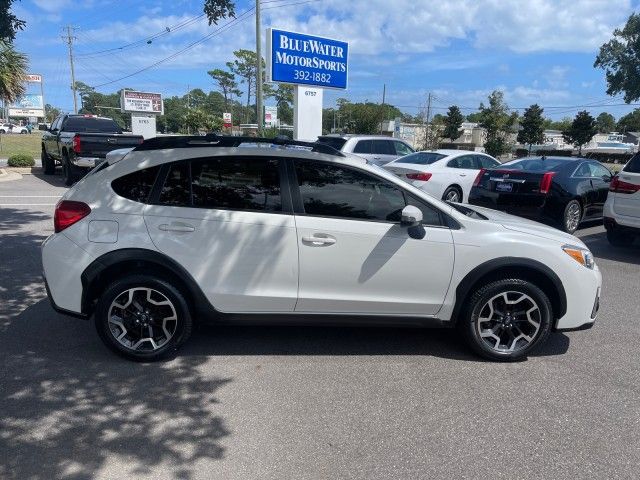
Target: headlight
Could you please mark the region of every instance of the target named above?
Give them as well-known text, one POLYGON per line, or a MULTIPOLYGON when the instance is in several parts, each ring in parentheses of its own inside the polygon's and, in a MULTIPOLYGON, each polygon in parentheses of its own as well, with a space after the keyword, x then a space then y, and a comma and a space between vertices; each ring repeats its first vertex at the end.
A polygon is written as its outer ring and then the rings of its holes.
POLYGON ((582 248, 569 245, 562 246, 563 251, 576 261, 585 267, 590 269, 594 268, 595 264, 592 253, 589 250, 582 248))

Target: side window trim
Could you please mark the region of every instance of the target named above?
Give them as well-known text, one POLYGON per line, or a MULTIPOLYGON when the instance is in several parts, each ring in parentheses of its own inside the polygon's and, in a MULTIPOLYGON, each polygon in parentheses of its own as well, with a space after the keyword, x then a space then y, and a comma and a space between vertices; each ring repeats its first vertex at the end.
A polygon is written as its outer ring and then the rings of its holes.
MULTIPOLYGON (((321 218, 333 218, 354 221, 391 224, 396 225, 400 223, 391 221, 357 218, 334 216, 307 214, 305 211, 296 171, 295 166, 295 161, 305 161, 316 162, 325 165, 336 166, 336 164, 330 162, 318 160, 310 160, 309 159, 287 159, 288 170, 289 170, 288 180, 293 201, 293 214, 299 216, 305 216, 321 218)), ((387 184, 400 191, 404 197, 405 205, 409 205, 407 199, 411 197, 414 201, 425 204, 436 211, 440 219, 441 225, 434 225, 424 224, 425 227, 436 228, 454 228, 450 225, 454 220, 448 221, 450 217, 440 210, 440 209, 417 197, 403 188, 372 172, 366 171, 347 165, 339 164, 338 167, 342 168, 362 174, 367 175, 387 184)))

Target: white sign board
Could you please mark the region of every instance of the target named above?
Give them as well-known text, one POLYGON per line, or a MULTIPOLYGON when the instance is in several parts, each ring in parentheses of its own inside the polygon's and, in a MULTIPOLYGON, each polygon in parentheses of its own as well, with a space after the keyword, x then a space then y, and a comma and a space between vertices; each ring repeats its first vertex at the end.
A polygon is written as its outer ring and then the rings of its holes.
POLYGON ((130 113, 134 112, 160 115, 164 114, 163 100, 161 94, 157 93, 142 92, 123 90, 121 98, 121 112, 130 113))
POLYGON ((131 113, 131 117, 132 133, 135 135, 142 135, 145 139, 152 138, 156 137, 156 115, 148 115, 135 113, 131 113))
POLYGON ((265 106, 264 119, 265 126, 269 128, 277 126, 277 122, 278 118, 277 113, 277 106, 265 106))
POLYGON ((223 121, 224 127, 231 127, 232 125, 232 114, 229 112, 224 112, 223 115, 223 121))
POLYGON ((31 83, 42 83, 42 76, 38 74, 26 74, 24 78, 25 81, 31 83))
POLYGON ((323 95, 323 89, 301 86, 294 86, 294 139, 315 142, 322 133, 322 117, 323 95))

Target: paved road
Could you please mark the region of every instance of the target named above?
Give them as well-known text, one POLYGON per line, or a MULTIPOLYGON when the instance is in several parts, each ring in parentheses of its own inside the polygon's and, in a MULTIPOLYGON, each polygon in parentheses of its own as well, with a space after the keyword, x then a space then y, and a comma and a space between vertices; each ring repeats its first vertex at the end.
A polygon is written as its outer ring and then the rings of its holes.
POLYGON ((55 314, 47 302, 40 276, 39 244, 52 230, 51 214, 57 197, 64 191, 60 178, 27 176, 0 186, 0 477, 20 479, 88 478, 275 479, 355 478, 360 479, 475 478, 561 479, 590 478, 637 479, 640 475, 640 307, 640 249, 620 251, 609 248, 600 226, 579 232, 593 250, 604 275, 603 306, 597 326, 591 331, 552 335, 547 346, 526 361, 508 365, 484 362, 470 355, 451 332, 413 329, 299 328, 208 328, 199 330, 175 359, 146 366, 121 360, 102 347, 90 323, 55 314))

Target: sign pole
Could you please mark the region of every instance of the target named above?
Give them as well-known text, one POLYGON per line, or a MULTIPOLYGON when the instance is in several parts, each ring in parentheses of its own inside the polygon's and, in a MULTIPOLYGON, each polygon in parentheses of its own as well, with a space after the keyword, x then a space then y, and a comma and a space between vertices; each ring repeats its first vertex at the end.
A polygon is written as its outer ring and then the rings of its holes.
POLYGON ((264 116, 262 104, 263 104, 262 77, 262 65, 261 42, 261 27, 260 4, 260 0, 256 0, 256 55, 257 59, 256 72, 256 103, 257 125, 257 136, 263 136, 263 126, 264 116))

